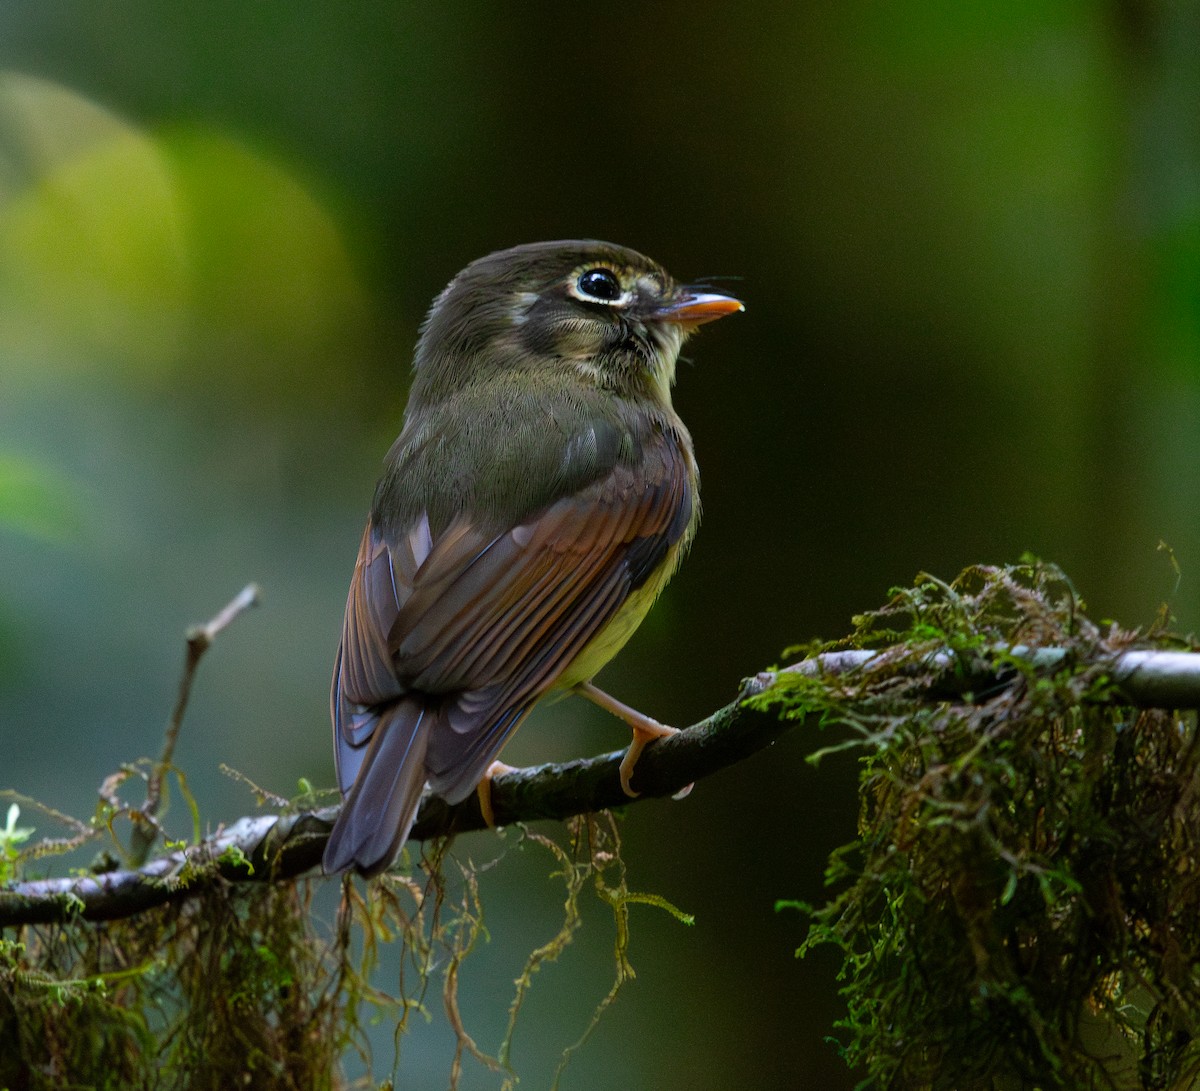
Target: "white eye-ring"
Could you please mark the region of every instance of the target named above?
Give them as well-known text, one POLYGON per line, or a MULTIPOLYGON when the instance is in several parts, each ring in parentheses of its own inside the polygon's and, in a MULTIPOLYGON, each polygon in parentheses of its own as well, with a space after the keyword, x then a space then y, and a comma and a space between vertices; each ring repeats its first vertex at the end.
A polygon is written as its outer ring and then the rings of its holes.
POLYGON ((617 275, 611 270, 605 267, 600 266, 586 269, 578 275, 570 289, 577 299, 590 303, 601 303, 613 306, 623 306, 628 302, 630 293, 624 290, 617 275))

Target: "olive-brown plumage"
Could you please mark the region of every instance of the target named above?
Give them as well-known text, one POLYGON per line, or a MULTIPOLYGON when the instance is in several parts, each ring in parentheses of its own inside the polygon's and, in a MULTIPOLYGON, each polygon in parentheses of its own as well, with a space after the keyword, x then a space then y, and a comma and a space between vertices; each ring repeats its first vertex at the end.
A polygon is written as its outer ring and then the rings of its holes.
POLYGON ((625 785, 643 741, 667 730, 594 689, 590 678, 624 645, 677 565, 699 519, 698 478, 689 435, 669 403, 678 349, 694 326, 742 308, 732 297, 675 284, 655 262, 624 248, 590 240, 527 245, 489 255, 464 269, 435 301, 421 331, 403 429, 386 461, 356 562, 333 679, 332 710, 339 787, 347 798, 325 851, 325 870, 375 874, 389 866, 407 838, 424 786, 453 803, 471 794, 533 704, 554 691, 576 690, 623 716, 636 733, 622 778, 625 785))

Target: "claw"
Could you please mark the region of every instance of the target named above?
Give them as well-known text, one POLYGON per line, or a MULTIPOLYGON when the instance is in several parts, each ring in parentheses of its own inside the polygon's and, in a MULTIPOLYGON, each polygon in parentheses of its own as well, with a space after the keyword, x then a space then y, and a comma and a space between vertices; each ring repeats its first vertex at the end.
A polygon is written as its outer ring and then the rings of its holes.
POLYGON ((631 787, 631 778, 638 759, 647 742, 678 733, 678 729, 666 726, 617 700, 590 683, 583 683, 576 688, 579 693, 626 723, 633 733, 633 738, 620 766, 620 779, 623 792, 632 798, 641 794, 631 787))
POLYGON ((495 829, 496 825, 491 793, 492 779, 497 775, 518 771, 517 768, 497 760, 492 762, 481 779, 476 789, 482 815, 488 829, 495 829))
POLYGON ((623 791, 630 797, 637 797, 640 793, 632 788, 630 781, 637 762, 646 744, 652 740, 679 733, 677 729, 660 724, 647 718, 646 723, 630 724, 633 734, 633 738, 620 765, 620 779, 623 791))

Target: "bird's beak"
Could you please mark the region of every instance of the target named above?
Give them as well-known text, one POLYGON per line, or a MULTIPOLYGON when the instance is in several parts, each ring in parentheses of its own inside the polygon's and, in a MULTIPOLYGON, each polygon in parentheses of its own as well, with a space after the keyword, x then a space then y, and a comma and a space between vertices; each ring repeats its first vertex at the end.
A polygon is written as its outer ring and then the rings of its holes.
POLYGON ((696 287, 685 286, 680 288, 675 296, 656 309, 653 316, 658 320, 694 327, 746 309, 741 301, 728 295, 706 291, 696 287))

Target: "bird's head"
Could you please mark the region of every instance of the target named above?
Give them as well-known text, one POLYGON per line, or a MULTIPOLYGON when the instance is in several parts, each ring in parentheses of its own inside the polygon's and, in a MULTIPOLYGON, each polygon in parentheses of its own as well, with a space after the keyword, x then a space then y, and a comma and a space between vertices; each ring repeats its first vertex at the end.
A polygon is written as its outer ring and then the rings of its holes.
POLYGON ((553 374, 573 373, 581 382, 619 394, 648 397, 667 403, 681 344, 698 325, 743 309, 739 300, 705 287, 678 285, 658 263, 632 250, 603 242, 584 240, 527 244, 491 254, 468 265, 436 299, 424 323, 417 348, 414 396, 428 402, 501 371, 553 374))

